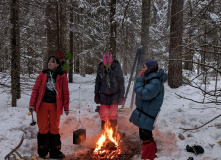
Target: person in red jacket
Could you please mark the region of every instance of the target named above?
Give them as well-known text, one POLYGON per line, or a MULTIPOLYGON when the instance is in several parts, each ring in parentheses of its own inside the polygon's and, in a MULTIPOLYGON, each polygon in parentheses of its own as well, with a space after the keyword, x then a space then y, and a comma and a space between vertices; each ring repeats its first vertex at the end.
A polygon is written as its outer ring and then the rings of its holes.
POLYGON ((64 110, 66 115, 70 114, 69 113, 69 92, 67 76, 65 75, 63 71, 60 63, 60 59, 56 56, 51 56, 48 60, 48 68, 42 71, 37 78, 31 94, 29 111, 35 111, 37 116, 37 123, 39 130, 37 137, 38 145, 38 151, 39 157, 45 158, 49 152, 51 158, 61 159, 66 156, 60 151, 61 147, 61 144, 59 130, 60 116, 64 110))

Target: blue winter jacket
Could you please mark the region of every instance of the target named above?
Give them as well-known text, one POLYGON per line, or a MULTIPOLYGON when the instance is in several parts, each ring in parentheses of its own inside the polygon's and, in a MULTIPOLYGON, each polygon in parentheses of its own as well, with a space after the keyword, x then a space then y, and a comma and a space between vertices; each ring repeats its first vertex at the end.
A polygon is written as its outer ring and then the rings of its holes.
POLYGON ((154 124, 155 118, 159 112, 163 102, 164 94, 164 87, 163 83, 167 81, 168 77, 166 73, 163 72, 165 71, 161 69, 156 73, 152 73, 147 76, 148 77, 137 77, 136 82, 134 89, 136 94, 136 105, 137 107, 133 112, 129 120, 135 125, 142 129, 153 130, 154 128, 154 124))

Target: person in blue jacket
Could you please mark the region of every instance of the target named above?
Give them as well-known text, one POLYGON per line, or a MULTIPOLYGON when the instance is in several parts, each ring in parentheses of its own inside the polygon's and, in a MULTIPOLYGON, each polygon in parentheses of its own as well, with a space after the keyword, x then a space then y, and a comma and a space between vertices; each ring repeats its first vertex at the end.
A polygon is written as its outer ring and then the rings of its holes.
POLYGON ((157 114, 158 114, 163 103, 164 93, 164 82, 166 82, 168 78, 167 74, 165 73, 163 69, 158 69, 158 65, 157 61, 153 60, 147 60, 144 64, 142 69, 139 75, 136 79, 135 87, 134 88, 136 95, 136 109, 133 111, 131 116, 129 120, 135 125, 139 127, 139 136, 143 143, 141 149, 142 157, 140 158, 145 159, 155 160, 153 159, 157 157, 156 155, 157 151, 156 142, 154 141, 152 131, 154 128, 154 124, 157 114))

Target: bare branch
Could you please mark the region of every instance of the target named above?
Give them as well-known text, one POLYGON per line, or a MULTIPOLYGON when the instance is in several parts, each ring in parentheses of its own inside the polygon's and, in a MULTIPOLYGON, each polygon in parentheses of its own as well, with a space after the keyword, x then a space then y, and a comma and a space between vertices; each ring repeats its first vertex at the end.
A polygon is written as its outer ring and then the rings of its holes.
POLYGON ((122 26, 121 24, 122 28, 120 29, 123 29, 124 24, 123 26, 124 20, 125 19, 127 12, 128 7, 129 9, 129 5, 131 0, 129 0, 127 3, 127 4, 124 11, 124 16, 122 20, 122 26))
POLYGON ((176 93, 175 93, 178 97, 192 101, 196 103, 205 104, 211 104, 211 103, 219 105, 221 104, 221 100, 220 103, 218 100, 216 103, 216 101, 202 102, 197 101, 186 97, 180 95, 176 93))
POLYGON ((181 129, 185 130, 184 131, 184 132, 187 131, 192 130, 196 130, 203 127, 204 126, 216 119, 220 117, 221 115, 221 114, 217 116, 211 120, 207 122, 201 126, 190 129, 180 128, 181 129))

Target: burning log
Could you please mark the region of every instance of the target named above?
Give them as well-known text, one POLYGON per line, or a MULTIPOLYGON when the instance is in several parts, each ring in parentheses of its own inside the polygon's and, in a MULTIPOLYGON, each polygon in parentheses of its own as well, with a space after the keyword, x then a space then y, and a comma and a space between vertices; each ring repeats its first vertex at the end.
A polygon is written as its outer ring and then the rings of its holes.
POLYGON ((107 143, 106 148, 108 150, 116 150, 117 148, 115 144, 111 141, 107 143))
POLYGON ((97 142, 96 145, 97 145, 93 153, 92 158, 102 159, 109 158, 107 159, 112 159, 116 158, 122 153, 120 148, 119 145, 119 139, 120 141, 119 135, 116 131, 114 134, 114 129, 110 127, 110 123, 108 120, 105 124, 104 129, 101 136, 97 142))
POLYGON ((109 159, 113 159, 119 157, 119 156, 121 152, 120 147, 115 147, 117 148, 103 149, 99 150, 95 155, 95 152, 92 156, 92 158, 100 159, 104 159, 108 158, 109 159))

